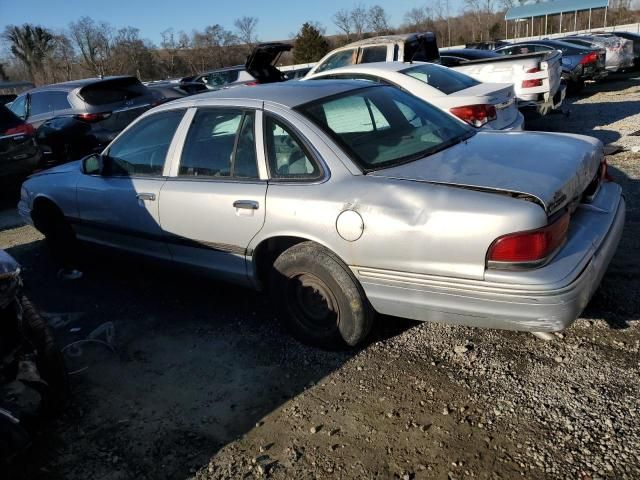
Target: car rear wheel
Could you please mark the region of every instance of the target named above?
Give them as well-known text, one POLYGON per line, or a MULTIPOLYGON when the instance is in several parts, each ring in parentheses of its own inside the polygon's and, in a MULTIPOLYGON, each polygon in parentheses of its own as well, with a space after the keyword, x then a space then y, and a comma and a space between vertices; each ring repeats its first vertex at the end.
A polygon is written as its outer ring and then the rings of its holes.
POLYGON ((294 336, 306 343, 324 348, 337 349, 356 345, 362 342, 370 332, 373 321, 373 311, 361 287, 347 266, 330 251, 312 242, 303 242, 287 249, 275 260, 271 274, 270 285, 271 294, 294 336))

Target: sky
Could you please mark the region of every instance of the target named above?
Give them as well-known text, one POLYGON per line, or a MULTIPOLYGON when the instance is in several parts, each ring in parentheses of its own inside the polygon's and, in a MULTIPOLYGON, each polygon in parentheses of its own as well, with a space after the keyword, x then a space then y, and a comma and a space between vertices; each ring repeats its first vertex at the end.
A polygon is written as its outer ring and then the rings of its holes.
MULTIPOLYGON (((219 24, 232 31, 234 19, 244 16, 258 17, 258 36, 261 41, 281 40, 289 38, 306 21, 315 21, 325 26, 327 35, 337 33, 330 17, 341 8, 351 8, 360 3, 366 6, 380 4, 390 15, 392 25, 401 24, 405 12, 414 7, 428 4, 429 0, 283 0, 276 1, 262 0, 184 0, 28 0, 24 1, 0 0, 0 32, 6 25, 27 23, 40 24, 56 31, 63 29, 72 21, 86 15, 97 21, 107 21, 115 27, 133 26, 139 28, 141 37, 159 44, 161 31, 171 28, 176 32, 183 30, 189 32, 195 29, 202 30, 206 25, 219 24)), ((452 15, 460 6, 463 0, 450 0, 452 15)))

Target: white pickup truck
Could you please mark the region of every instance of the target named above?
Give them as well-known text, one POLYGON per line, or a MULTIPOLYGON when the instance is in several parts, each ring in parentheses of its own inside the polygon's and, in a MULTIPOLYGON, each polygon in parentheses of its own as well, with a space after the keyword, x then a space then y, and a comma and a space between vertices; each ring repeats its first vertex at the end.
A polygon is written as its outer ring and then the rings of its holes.
MULTIPOLYGON (((560 106, 565 96, 565 86, 561 84, 562 67, 561 62, 562 54, 558 51, 552 51, 470 61, 453 68, 466 74, 482 82, 513 84, 519 107, 533 106, 543 115, 560 106)), ((420 62, 439 62, 439 54, 435 37, 431 32, 375 37, 355 42, 334 50, 327 54, 309 71, 308 75, 353 64, 389 61, 420 62)))

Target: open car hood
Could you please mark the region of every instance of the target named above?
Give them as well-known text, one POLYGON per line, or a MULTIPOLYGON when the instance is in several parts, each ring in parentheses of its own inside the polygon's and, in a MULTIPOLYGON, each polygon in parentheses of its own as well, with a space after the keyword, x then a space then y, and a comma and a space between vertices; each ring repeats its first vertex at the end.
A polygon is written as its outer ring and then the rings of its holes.
POLYGON ((291 50, 294 46, 284 43, 274 42, 261 44, 256 46, 248 57, 245 64, 245 70, 249 73, 260 83, 272 83, 286 80, 286 78, 274 65, 282 53, 291 50))
POLYGON ((372 172, 370 175, 432 183, 488 191, 533 199, 550 215, 581 196, 598 171, 603 154, 602 142, 594 138, 580 135, 534 132, 479 132, 468 140, 442 151, 419 160, 393 167, 372 172))

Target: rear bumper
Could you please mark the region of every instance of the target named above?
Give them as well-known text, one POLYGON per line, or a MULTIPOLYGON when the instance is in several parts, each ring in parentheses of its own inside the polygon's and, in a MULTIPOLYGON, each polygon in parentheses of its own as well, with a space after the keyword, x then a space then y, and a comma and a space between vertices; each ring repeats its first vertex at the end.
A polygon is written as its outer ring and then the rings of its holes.
MULTIPOLYGON (((374 309, 379 313, 425 321, 434 321, 488 328, 538 332, 563 330, 573 323, 587 304, 598 286, 616 250, 622 234, 625 218, 625 202, 618 189, 618 203, 609 211, 593 211, 588 214, 588 220, 578 227, 585 230, 586 236, 590 227, 597 225, 596 230, 607 232, 600 240, 598 247, 590 250, 591 245, 582 245, 592 253, 580 261, 563 259, 572 263, 573 268, 562 280, 543 284, 531 283, 509 284, 504 282, 464 280, 371 269, 360 267, 352 267, 374 309)), ((543 271, 550 267, 543 267, 532 274, 544 277, 543 271)), ((584 243, 587 237, 578 236, 580 242, 584 243)))
POLYGON ((522 131, 524 128, 525 119, 521 112, 518 111, 517 116, 513 123, 501 129, 503 131, 522 131))
POLYGON ((566 85, 561 84, 553 97, 549 97, 546 101, 544 98, 538 98, 529 100, 527 99, 519 99, 518 108, 535 107, 538 113, 542 115, 548 114, 551 110, 558 109, 562 104, 566 96, 566 85))

